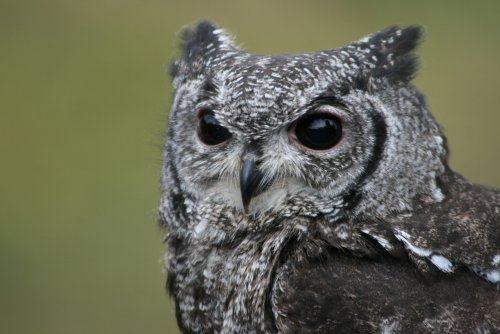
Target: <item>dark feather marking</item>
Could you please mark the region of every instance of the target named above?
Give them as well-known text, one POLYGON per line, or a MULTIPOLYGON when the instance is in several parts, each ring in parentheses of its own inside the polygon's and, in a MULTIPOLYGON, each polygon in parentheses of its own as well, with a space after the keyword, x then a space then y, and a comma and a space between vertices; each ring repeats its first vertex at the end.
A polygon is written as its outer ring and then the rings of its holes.
POLYGON ((211 80, 210 79, 206 79, 204 83, 200 89, 198 94, 197 103, 200 103, 204 101, 208 101, 212 99, 216 96, 218 92, 218 88, 215 83, 211 80))
POLYGON ((374 125, 374 131, 375 141, 374 145, 372 149, 372 153, 366 165, 366 167, 362 173, 353 183, 361 187, 366 180, 376 171, 380 163, 382 155, 384 150, 385 144, 387 137, 387 127, 385 121, 381 115, 377 113, 371 113, 371 118, 374 125))

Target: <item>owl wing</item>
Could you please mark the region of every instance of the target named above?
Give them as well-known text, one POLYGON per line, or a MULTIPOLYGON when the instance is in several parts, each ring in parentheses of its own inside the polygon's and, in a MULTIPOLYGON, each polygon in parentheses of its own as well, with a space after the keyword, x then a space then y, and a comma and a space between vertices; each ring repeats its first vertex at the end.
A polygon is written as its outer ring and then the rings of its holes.
POLYGON ((425 206, 419 209, 411 216, 400 216, 389 222, 393 229, 395 235, 403 244, 409 256, 421 271, 425 272, 435 268, 442 272, 452 276, 457 271, 464 269, 471 271, 500 288, 500 191, 476 185, 455 174, 451 174, 442 182, 450 186, 444 189, 444 200, 432 206, 425 206))
POLYGON ((276 324, 280 333, 462 333, 478 330, 495 333, 500 329, 500 299, 498 291, 486 282, 465 272, 457 273, 453 279, 437 279, 430 284, 417 274, 410 263, 397 260, 374 261, 370 259, 353 257, 346 253, 333 251, 323 261, 302 261, 287 265, 277 274, 272 301, 276 324))
POLYGON ((286 256, 283 266, 277 272, 273 290, 272 305, 278 329, 284 333, 343 333, 366 332, 403 333, 416 332, 421 333, 500 332, 500 293, 498 289, 500 280, 500 232, 500 195, 498 191, 474 185, 456 175, 451 175, 442 202, 432 206, 419 208, 414 214, 400 216, 391 221, 367 220, 352 223, 349 238, 336 239, 331 236, 321 236, 324 252, 310 250, 320 243, 306 241, 293 247, 286 256), (309 254, 322 254, 312 258, 309 254))

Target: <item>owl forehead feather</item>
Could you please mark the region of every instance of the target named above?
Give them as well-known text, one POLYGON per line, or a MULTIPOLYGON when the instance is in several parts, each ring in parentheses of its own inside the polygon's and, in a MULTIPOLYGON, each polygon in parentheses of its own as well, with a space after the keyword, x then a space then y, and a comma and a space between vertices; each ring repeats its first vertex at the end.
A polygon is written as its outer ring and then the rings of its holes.
MULTIPOLYGON (((364 88, 366 81, 384 77, 391 82, 408 82, 413 78, 418 66, 418 59, 413 53, 421 38, 423 30, 418 26, 412 26, 401 28, 394 26, 368 36, 358 41, 341 48, 306 54, 269 56, 265 59, 279 58, 283 61, 286 57, 291 62, 295 62, 294 66, 307 68, 307 64, 300 61, 302 56, 319 56, 315 63, 325 65, 325 56, 330 57, 332 64, 336 64, 331 70, 343 70, 342 77, 354 82, 360 88, 364 88)), ((180 75, 188 77, 197 77, 213 67, 221 66, 225 60, 239 55, 248 59, 255 57, 255 61, 261 61, 261 65, 266 66, 262 61, 262 56, 250 54, 242 51, 236 47, 231 36, 222 29, 207 21, 203 21, 191 28, 185 28, 181 35, 183 42, 181 47, 182 56, 173 62, 171 68, 171 74, 174 78, 180 75)), ((273 66, 274 61, 268 61, 269 66, 273 66)))

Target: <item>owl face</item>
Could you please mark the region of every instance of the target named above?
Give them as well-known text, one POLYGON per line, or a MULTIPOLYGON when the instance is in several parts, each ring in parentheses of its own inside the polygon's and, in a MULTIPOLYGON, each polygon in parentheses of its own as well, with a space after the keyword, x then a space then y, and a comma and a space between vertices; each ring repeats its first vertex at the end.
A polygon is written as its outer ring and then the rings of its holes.
POLYGON ((320 198, 333 198, 357 192, 362 193, 371 187, 388 187, 378 179, 392 167, 397 173, 406 173, 414 169, 398 170, 412 165, 411 159, 421 159, 426 150, 435 150, 439 145, 439 129, 423 108, 421 98, 408 83, 415 66, 415 59, 407 53, 415 45, 418 35, 417 30, 392 30, 384 32, 343 48, 308 54, 268 56, 250 54, 235 48, 226 33, 208 24, 202 22, 195 31, 188 31, 185 36, 184 55, 172 65, 175 92, 173 107, 171 112, 167 153, 176 167, 176 172, 184 190, 201 200, 224 203, 236 210, 253 214, 274 209, 292 198, 306 194, 320 198), (408 127, 412 127, 411 133, 403 131, 408 127), (411 156, 401 157, 401 152, 405 152, 411 156))

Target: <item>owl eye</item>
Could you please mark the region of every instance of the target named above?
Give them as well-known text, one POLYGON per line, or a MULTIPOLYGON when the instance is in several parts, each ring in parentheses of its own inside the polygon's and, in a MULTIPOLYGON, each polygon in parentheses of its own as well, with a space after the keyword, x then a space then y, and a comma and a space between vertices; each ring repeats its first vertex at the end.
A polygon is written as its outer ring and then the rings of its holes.
POLYGON ((312 113, 304 116, 298 120, 292 128, 292 140, 296 141, 304 147, 314 150, 327 150, 333 147, 339 143, 342 137, 342 127, 340 119, 333 114, 325 113, 312 113))
POLYGON ((200 123, 198 129, 198 137, 204 144, 212 146, 220 144, 226 141, 231 137, 231 133, 224 127, 219 124, 212 111, 208 110, 202 110, 199 114, 200 123))

